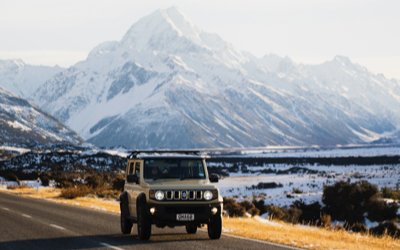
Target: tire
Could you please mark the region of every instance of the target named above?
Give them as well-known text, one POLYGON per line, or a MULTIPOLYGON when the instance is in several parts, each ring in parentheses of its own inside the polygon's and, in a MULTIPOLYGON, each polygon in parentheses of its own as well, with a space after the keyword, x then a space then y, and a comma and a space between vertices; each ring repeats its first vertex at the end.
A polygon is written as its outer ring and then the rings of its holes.
POLYGON ((193 224, 188 224, 190 225, 186 225, 186 230, 188 234, 196 234, 197 230, 197 226, 193 224))
POLYGON ((130 234, 132 230, 133 223, 127 217, 128 215, 127 206, 123 201, 120 205, 121 215, 121 230, 122 234, 130 234))
POLYGON ((222 229, 222 215, 221 215, 217 217, 214 220, 208 224, 208 234, 210 239, 219 239, 221 235, 222 229))
POLYGON ((142 205, 140 203, 138 204, 137 205, 137 228, 139 239, 143 240, 147 240, 150 238, 151 234, 151 220, 145 217, 142 205))

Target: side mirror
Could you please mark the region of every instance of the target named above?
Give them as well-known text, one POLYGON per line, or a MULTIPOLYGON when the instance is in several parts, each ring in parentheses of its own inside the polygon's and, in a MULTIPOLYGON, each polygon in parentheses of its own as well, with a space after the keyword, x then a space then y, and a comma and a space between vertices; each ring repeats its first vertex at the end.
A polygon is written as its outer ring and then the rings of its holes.
POLYGON ((217 183, 219 178, 218 179, 218 175, 214 173, 213 172, 209 178, 210 182, 215 183, 217 183))
POLYGON ((129 174, 127 177, 127 182, 130 183, 134 183, 138 184, 138 177, 134 174, 129 174))

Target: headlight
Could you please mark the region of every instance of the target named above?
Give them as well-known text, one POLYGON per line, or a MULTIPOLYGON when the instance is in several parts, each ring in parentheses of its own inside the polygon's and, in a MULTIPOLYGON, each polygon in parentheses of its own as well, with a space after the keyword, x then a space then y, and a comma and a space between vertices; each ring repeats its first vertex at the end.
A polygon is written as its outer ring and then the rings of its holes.
POLYGON ((164 198, 164 192, 163 192, 159 190, 160 191, 156 191, 155 196, 156 199, 159 200, 163 200, 164 198))
POLYGON ((213 195, 211 191, 208 190, 204 192, 203 198, 206 200, 211 200, 213 197, 213 195))

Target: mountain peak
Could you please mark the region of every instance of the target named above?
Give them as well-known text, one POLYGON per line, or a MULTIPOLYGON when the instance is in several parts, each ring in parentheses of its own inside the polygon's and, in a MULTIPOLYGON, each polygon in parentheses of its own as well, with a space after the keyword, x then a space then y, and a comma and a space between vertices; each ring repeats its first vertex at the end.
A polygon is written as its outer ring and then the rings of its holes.
POLYGON ((176 46, 170 43, 177 42, 178 39, 183 37, 198 45, 201 44, 200 34, 202 33, 201 29, 195 26, 192 21, 187 18, 177 7, 174 6, 167 9, 160 9, 147 16, 142 18, 136 23, 132 25, 118 45, 118 47, 126 49, 147 50, 164 50, 166 45, 171 46, 176 46))
POLYGON ((344 63, 346 65, 352 64, 351 59, 350 61, 349 57, 338 55, 332 60, 342 63, 344 63))
POLYGON ((161 12, 163 12, 167 15, 166 18, 167 19, 171 20, 176 28, 184 35, 189 37, 194 36, 198 38, 198 35, 203 31, 197 27, 195 25, 188 17, 175 6, 169 8, 164 11, 161 12))
POLYGON ((20 70, 24 68, 26 64, 25 63, 22 59, 9 59, 7 60, 0 60, 0 72, 3 67, 3 71, 5 69, 20 70))

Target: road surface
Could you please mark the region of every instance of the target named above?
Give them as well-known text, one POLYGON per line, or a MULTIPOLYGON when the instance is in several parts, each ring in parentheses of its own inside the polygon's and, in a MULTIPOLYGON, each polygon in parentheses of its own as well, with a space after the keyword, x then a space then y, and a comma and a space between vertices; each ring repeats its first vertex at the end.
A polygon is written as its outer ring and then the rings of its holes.
POLYGON ((119 215, 110 213, 34 199, 22 197, 12 194, 0 192, 0 250, 7 250, 26 249, 30 250, 39 249, 113 249, 117 250, 124 249, 137 249, 142 248, 149 249, 169 249, 173 250, 184 249, 250 249, 279 250, 298 249, 292 247, 254 240, 240 238, 223 234, 219 240, 209 240, 206 230, 200 230, 194 235, 188 235, 184 227, 168 228, 160 229, 153 226, 151 239, 147 241, 139 241, 135 223, 131 235, 122 235, 120 229, 119 215))

